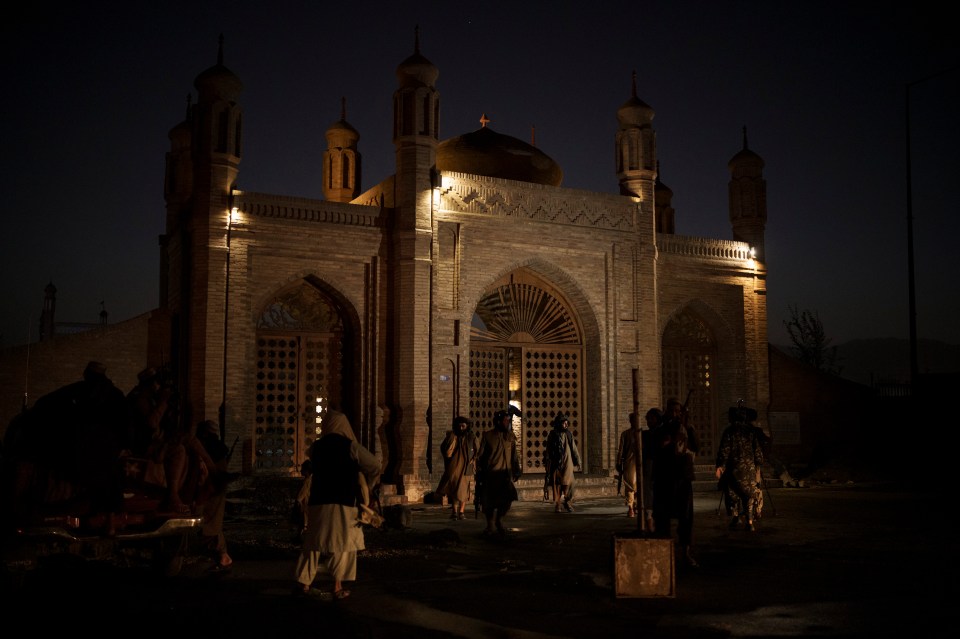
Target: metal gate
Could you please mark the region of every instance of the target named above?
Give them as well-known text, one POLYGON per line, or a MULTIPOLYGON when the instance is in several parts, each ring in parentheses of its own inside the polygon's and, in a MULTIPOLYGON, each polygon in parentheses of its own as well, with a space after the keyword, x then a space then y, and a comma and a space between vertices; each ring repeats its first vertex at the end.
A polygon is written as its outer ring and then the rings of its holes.
POLYGON ((310 447, 319 434, 322 419, 331 405, 342 406, 344 332, 340 309, 334 301, 312 284, 301 282, 281 291, 263 307, 257 326, 254 469, 262 473, 297 475, 301 463, 307 458, 310 447))
POLYGON ((542 471, 546 440, 552 427, 553 419, 559 411, 567 416, 583 462, 585 463, 589 444, 583 422, 582 362, 583 352, 581 348, 563 347, 523 347, 523 435, 521 455, 525 471, 542 471))
POLYGON ((684 312, 669 323, 664 333, 662 359, 663 363, 662 376, 663 402, 672 397, 684 402, 688 400, 689 422, 694 428, 699 442, 698 462, 701 458, 705 463, 712 459, 718 446, 715 390, 713 384, 715 353, 714 341, 711 332, 704 321, 690 312, 684 312))
POLYGON ((284 474, 296 474, 310 447, 319 434, 321 421, 331 404, 339 405, 342 373, 340 359, 342 340, 338 335, 305 335, 265 336, 258 337, 256 394, 255 469, 260 472, 284 474))
POLYGON ((525 472, 542 472, 546 440, 552 427, 553 419, 559 411, 567 415, 582 459, 586 459, 587 444, 582 423, 583 416, 582 365, 583 351, 578 347, 540 347, 536 346, 500 347, 474 344, 470 352, 470 413, 483 430, 491 428, 493 414, 511 404, 522 411, 523 419, 514 418, 514 433, 518 439, 520 456, 525 472))

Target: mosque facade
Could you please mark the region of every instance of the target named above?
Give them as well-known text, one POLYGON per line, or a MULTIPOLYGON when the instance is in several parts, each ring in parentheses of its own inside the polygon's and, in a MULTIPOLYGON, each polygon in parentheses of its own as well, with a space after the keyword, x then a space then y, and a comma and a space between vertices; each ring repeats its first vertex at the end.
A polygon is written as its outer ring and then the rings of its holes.
POLYGON ((148 353, 163 353, 180 387, 183 419, 219 421, 226 443, 239 442, 231 464, 252 475, 295 475, 330 408, 346 412, 361 442, 382 457, 385 487, 414 502, 430 491, 443 469, 438 447, 454 416, 467 415, 477 429, 489 427, 493 413, 512 405, 522 414, 514 422, 525 473, 542 472, 543 447, 555 414, 567 413, 581 450, 585 475, 612 475, 617 442, 631 412, 663 405, 669 396, 686 400, 701 442, 700 463, 712 463, 729 404, 741 398, 764 415, 769 403, 769 387, 764 236, 766 206, 762 159, 744 145, 728 163, 731 240, 675 235, 671 191, 659 181, 652 108, 638 98, 636 88, 616 113, 619 127, 613 132, 619 194, 563 188, 563 169, 535 146, 494 131, 484 116, 478 130, 441 141, 438 70, 420 51, 418 40, 411 55, 399 64, 393 100, 394 175, 362 190, 359 133, 343 117, 327 129, 323 168, 323 200, 238 190, 243 136, 242 84, 222 61, 198 75, 186 119, 171 130, 165 180, 166 227, 161 239, 161 304, 150 320, 148 353))

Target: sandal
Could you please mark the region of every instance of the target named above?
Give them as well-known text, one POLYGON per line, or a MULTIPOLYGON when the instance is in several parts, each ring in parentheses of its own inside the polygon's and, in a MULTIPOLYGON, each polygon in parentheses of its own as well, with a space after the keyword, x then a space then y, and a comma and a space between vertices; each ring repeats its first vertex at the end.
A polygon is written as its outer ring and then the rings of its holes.
POLYGON ((339 600, 344 599, 350 596, 351 593, 352 592, 346 589, 342 589, 334 592, 333 596, 335 600, 339 600))
POLYGON ((305 588, 299 584, 293 587, 293 595, 297 597, 301 597, 315 599, 322 599, 324 596, 324 592, 314 587, 309 587, 305 588))

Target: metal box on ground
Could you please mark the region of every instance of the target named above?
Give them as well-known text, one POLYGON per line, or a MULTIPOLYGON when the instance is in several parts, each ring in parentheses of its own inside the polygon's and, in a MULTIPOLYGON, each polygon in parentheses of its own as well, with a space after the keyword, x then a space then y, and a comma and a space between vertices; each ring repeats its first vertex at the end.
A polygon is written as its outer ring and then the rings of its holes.
POLYGON ((642 537, 636 534, 628 535, 617 533, 613 537, 614 573, 614 595, 619 598, 634 597, 660 597, 671 598, 676 596, 674 543, 672 539, 642 537))

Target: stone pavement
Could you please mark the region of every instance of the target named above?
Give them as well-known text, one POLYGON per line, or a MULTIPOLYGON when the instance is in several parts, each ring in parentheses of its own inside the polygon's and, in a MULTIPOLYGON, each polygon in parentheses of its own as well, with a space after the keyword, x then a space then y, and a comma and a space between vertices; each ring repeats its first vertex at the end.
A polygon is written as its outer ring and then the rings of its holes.
MULTIPOLYGON (((675 598, 615 598, 612 535, 637 531, 635 520, 628 519, 620 497, 578 500, 575 513, 554 513, 550 503, 519 501, 505 520, 510 532, 502 542, 482 538, 483 518, 450 521, 448 507, 414 504, 411 525, 406 530, 369 530, 350 599, 337 602, 297 601, 307 614, 330 614, 347 635, 361 637, 590 637, 629 633, 647 637, 807 637, 946 636, 944 624, 955 595, 956 543, 953 531, 935 516, 942 511, 942 496, 913 492, 888 484, 845 484, 804 488, 779 488, 768 491, 765 515, 755 532, 731 531, 719 504, 719 494, 698 494, 695 499, 695 545, 700 567, 694 569, 677 562, 675 598)), ((293 551, 284 561, 258 558, 255 548, 265 549, 267 536, 261 533, 252 545, 242 538, 242 524, 238 521, 232 542, 238 562, 230 580, 260 580, 262 596, 289 598, 293 551)), ((319 579, 317 587, 330 588, 319 579)))
MULTIPOLYGON (((210 574, 206 561, 189 563, 180 577, 166 581, 132 570, 77 568, 47 572, 4 600, 8 610, 35 609, 38 602, 57 612, 57 620, 85 619, 86 627, 139 628, 153 635, 181 634, 238 637, 293 635, 300 637, 416 637, 519 638, 623 636, 663 638, 770 637, 953 637, 951 612, 956 598, 957 541, 954 528, 947 520, 946 495, 905 490, 890 484, 843 484, 769 490, 765 516, 755 532, 730 531, 722 512, 718 514, 719 493, 695 496, 695 545, 700 567, 693 570, 678 563, 674 598, 616 598, 613 589, 613 536, 637 531, 635 521, 627 518, 620 497, 601 497, 575 501, 575 513, 554 513, 550 503, 519 501, 506 519, 510 534, 502 542, 483 539, 481 519, 450 520, 447 507, 414 504, 408 529, 368 530, 351 597, 341 601, 293 596, 291 578, 297 551, 287 521, 254 518, 229 520, 225 530, 235 563, 229 574, 210 574)), ((315 586, 330 589, 321 576, 315 586)))

